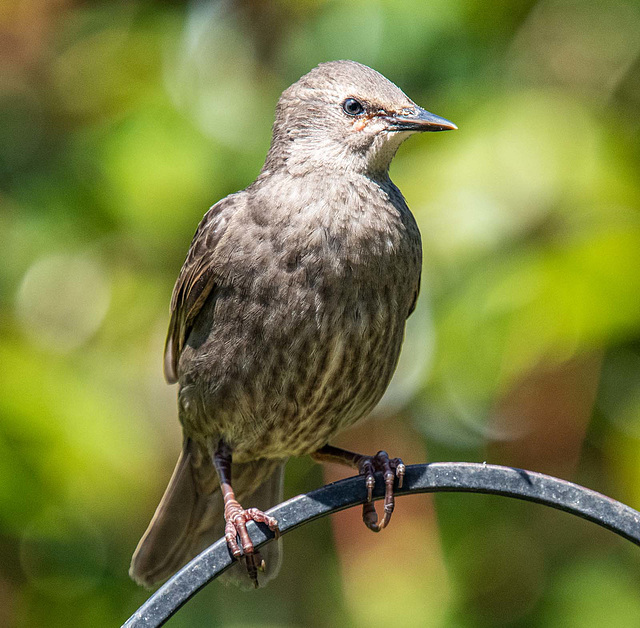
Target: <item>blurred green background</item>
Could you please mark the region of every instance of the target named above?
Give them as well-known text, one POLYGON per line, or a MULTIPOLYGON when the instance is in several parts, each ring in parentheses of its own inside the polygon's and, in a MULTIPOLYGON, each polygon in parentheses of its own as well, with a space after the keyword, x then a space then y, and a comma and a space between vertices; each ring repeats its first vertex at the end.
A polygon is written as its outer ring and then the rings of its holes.
MULTIPOLYGON (((140 1, 4 0, 0 16, 0 626, 118 626, 149 595, 127 578, 129 558, 163 491, 180 447, 174 388, 165 386, 160 368, 170 293, 197 223, 209 205, 253 180, 268 148, 273 112, 279 93, 318 62, 346 57, 371 65, 399 84, 418 104, 459 124, 459 132, 415 137, 400 150, 391 171, 422 227, 425 255, 421 302, 410 323, 403 359, 390 391, 370 422, 337 441, 370 454, 383 447, 408 461, 484 460, 542 471, 584 484, 640 509, 640 8, 638 2, 415 0, 160 2, 140 1)), ((371 536, 354 510, 308 526, 286 537, 282 575, 264 591, 241 593, 214 582, 180 612, 169 626, 417 626, 456 628, 495 626, 591 627, 640 625, 640 550, 592 524, 534 505, 476 494, 402 498, 390 530, 371 536)), ((349 472, 297 460, 289 464, 287 497, 349 472)))

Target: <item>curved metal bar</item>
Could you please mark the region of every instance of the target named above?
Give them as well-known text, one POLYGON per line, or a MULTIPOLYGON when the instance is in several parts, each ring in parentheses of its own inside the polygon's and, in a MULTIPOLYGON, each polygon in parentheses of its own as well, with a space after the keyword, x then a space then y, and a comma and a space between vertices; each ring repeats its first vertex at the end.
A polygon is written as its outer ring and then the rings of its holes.
MULTIPOLYGON (((565 511, 601 525, 640 546, 640 513, 625 505, 601 494, 581 486, 543 474, 512 468, 486 464, 445 462, 407 466, 403 488, 395 490, 397 495, 438 492, 469 492, 501 495, 531 501, 565 511)), ((124 628, 153 628, 161 626, 183 605, 202 588, 232 565, 232 560, 223 537, 205 550, 171 578, 147 600, 125 624, 124 628)), ((316 519, 362 503, 366 500, 366 488, 362 477, 356 476, 330 484, 306 494, 295 497, 267 511, 277 519, 282 534, 316 519)), ((259 547, 271 540, 273 535, 267 528, 251 522, 248 527, 254 546, 259 547)), ((384 496, 384 485, 381 474, 377 474, 374 500, 384 496)))

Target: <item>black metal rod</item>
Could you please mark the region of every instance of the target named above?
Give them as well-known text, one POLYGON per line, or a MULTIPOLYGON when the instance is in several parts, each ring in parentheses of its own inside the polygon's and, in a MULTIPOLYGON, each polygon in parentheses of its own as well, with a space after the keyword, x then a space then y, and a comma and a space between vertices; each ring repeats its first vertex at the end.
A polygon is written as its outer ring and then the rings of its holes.
MULTIPOLYGON (((397 489, 396 495, 438 492, 469 492, 501 495, 535 502, 571 513, 600 525, 640 546, 640 513, 625 505, 601 494, 581 486, 543 474, 512 468, 486 464, 445 462, 407 466, 403 488, 397 489)), ((224 539, 220 539, 195 558, 171 578, 144 603, 125 624, 124 628, 153 628, 161 626, 183 605, 201 589, 231 566, 232 560, 224 539)), ((297 496, 267 511, 278 520, 281 533, 284 534, 306 523, 341 510, 364 503, 366 499, 366 490, 363 478, 357 476, 330 484, 304 495, 297 496)), ((258 548, 273 539, 273 535, 266 527, 250 522, 248 529, 254 545, 258 548)), ((381 474, 377 474, 373 499, 380 499, 385 493, 381 474)))

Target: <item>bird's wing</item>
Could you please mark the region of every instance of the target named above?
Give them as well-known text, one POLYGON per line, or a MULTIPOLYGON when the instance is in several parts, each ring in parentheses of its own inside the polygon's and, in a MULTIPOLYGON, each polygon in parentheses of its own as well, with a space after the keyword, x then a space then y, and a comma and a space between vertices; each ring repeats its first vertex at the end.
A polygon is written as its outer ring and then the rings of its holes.
POLYGON ((188 253, 173 290, 171 302, 171 315, 164 353, 164 374, 168 383, 175 383, 178 379, 177 369, 180 356, 189 332, 198 313, 209 296, 214 289, 219 278, 215 261, 214 251, 225 231, 230 214, 233 210, 233 195, 218 202, 204 216, 195 233, 188 253))
POLYGON ((412 302, 407 315, 407 318, 413 313, 416 307, 419 295, 421 282, 421 270, 420 273, 418 277, 418 281, 417 285, 412 302))

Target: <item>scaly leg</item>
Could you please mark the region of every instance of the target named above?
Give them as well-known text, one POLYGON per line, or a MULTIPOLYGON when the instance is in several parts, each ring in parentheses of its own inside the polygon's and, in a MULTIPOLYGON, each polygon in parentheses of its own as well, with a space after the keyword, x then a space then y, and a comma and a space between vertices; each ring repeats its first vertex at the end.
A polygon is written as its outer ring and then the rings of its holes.
POLYGON ((219 477, 224 502, 225 538, 230 551, 235 559, 240 559, 244 555, 248 573, 256 588, 258 587, 257 570, 264 571, 264 562, 259 553, 255 550, 246 528, 246 523, 251 520, 266 524, 275 534, 278 539, 279 531, 276 519, 267 515, 257 508, 243 509, 236 499, 231 483, 231 475, 232 453, 227 445, 221 440, 213 454, 213 462, 219 477))
POLYGON ((312 454, 312 458, 319 462, 326 461, 347 465, 358 470, 360 475, 365 476, 368 500, 363 506, 363 521, 368 528, 375 532, 379 532, 389 524, 395 506, 394 491, 394 483, 396 476, 398 480, 398 488, 402 488, 405 471, 405 465, 399 457, 390 459, 386 451, 380 451, 374 456, 363 455, 329 445, 326 445, 312 454), (374 475, 375 471, 381 471, 384 476, 385 486, 384 513, 382 521, 378 524, 378 517, 372 502, 372 494, 375 483, 374 475))

